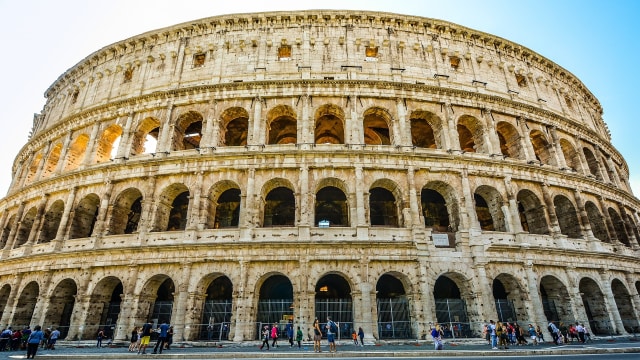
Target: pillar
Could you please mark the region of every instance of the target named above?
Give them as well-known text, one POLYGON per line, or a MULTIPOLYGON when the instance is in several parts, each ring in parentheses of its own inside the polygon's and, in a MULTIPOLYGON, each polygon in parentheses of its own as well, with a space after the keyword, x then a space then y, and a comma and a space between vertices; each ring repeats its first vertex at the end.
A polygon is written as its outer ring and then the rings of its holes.
POLYGON ((177 296, 173 308, 171 323, 174 324, 174 340, 184 341, 185 339, 184 335, 186 331, 187 317, 187 312, 186 312, 189 293, 189 286, 191 275, 192 262, 183 262, 180 269, 181 273, 180 279, 180 283, 177 288, 177 296))

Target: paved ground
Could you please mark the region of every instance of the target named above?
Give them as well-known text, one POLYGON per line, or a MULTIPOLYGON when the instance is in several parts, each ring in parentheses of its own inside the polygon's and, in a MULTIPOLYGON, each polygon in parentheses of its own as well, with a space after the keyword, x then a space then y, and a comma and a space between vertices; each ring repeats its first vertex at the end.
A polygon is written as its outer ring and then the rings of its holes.
MULTIPOLYGON (((59 342, 55 350, 39 350, 37 357, 47 359, 137 359, 142 358, 191 359, 254 358, 302 358, 319 356, 360 357, 382 356, 395 357, 472 356, 523 355, 575 354, 622 353, 640 353, 640 338, 628 337, 596 339, 593 343, 584 344, 571 343, 558 346, 548 343, 537 346, 513 346, 506 350, 493 350, 480 339, 462 340, 444 340, 445 348, 441 351, 434 351, 432 342, 424 341, 381 342, 358 347, 347 341, 339 342, 337 354, 330 354, 324 339, 321 354, 314 353, 312 343, 304 343, 300 349, 296 346, 291 349, 286 341, 281 342, 281 346, 268 350, 260 350, 258 341, 238 343, 229 342, 208 346, 202 343, 177 343, 169 350, 165 350, 162 355, 148 354, 144 356, 127 350, 127 343, 117 343, 110 347, 96 348, 94 342, 59 342)), ((0 359, 14 359, 25 358, 25 351, 0 352, 0 359)))

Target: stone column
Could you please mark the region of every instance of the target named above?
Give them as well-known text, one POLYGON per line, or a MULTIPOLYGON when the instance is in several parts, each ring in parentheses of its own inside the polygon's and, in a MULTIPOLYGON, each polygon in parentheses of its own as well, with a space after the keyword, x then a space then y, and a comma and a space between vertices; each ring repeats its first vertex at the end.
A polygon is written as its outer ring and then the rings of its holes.
POLYGON ((586 176, 591 175, 590 169, 588 165, 588 162, 584 153, 584 147, 582 144, 582 140, 578 138, 577 150, 578 156, 580 160, 580 163, 582 171, 582 175, 586 176))
POLYGON ((622 223, 624 227, 623 229, 626 233, 629 241, 630 247, 635 250, 639 249, 638 241, 629 223, 629 217, 626 212, 624 204, 618 202, 617 205, 619 210, 622 223))
POLYGON ((549 185, 545 182, 542 187, 543 198, 546 206, 547 212, 549 219, 549 224, 552 236, 556 237, 556 236, 561 234, 561 230, 559 224, 555 210, 555 207, 549 191, 549 185))
POLYGON ((504 183, 507 197, 507 201, 508 205, 503 205, 502 208, 505 218, 505 220, 509 226, 508 230, 516 234, 524 232, 522 225, 520 221, 520 214, 518 208, 517 199, 513 187, 510 176, 504 177, 504 183))
POLYGON ((44 214, 48 199, 49 194, 44 194, 43 198, 38 206, 37 213, 31 228, 26 244, 29 252, 32 246, 37 243, 38 238, 43 225, 46 221, 44 214))
POLYGON ((91 294, 87 292, 89 282, 92 277, 92 268, 85 266, 80 270, 84 275, 79 280, 73 311, 70 322, 71 324, 66 340, 70 340, 75 339, 82 340, 84 333, 86 321, 89 315, 89 309, 93 308, 91 294))
POLYGON ((599 273, 601 278, 601 286, 603 293, 604 301, 607 312, 609 315, 612 326, 613 333, 618 334, 624 335, 628 335, 628 334, 624 327, 619 311, 618 311, 614 296, 611 287, 611 280, 607 270, 601 269, 599 273))
POLYGON ((393 137, 398 139, 395 141, 396 145, 405 146, 412 146, 411 128, 410 119, 407 119, 407 112, 406 99, 398 98, 396 100, 396 109, 398 116, 397 122, 399 128, 399 132, 397 136, 393 137))
POLYGON ((464 198, 460 199, 461 205, 461 224, 462 229, 458 230, 466 229, 473 232, 471 235, 471 239, 480 234, 481 230, 475 209, 474 195, 471 192, 468 175, 468 170, 464 168, 461 173, 462 197, 464 198))
POLYGON ((358 309, 361 314, 361 321, 365 336, 365 340, 374 341, 377 337, 377 319, 373 316, 375 311, 376 303, 375 286, 369 282, 370 280, 367 275, 368 271, 369 261, 363 258, 360 262, 362 282, 359 285, 359 290, 360 294, 352 293, 353 300, 360 299, 360 306, 354 305, 354 309, 358 309))
POLYGON ((108 179, 105 184, 105 191, 100 202, 100 206, 98 211, 98 215, 91 235, 90 236, 99 238, 94 242, 94 248, 99 248, 101 244, 99 239, 103 237, 108 229, 108 222, 111 218, 112 211, 110 210, 113 208, 110 204, 113 187, 113 183, 108 179))
POLYGON ((313 114, 311 114, 310 97, 308 94, 304 94, 298 99, 301 103, 298 110, 301 115, 298 120, 298 124, 297 143, 306 144, 312 143, 311 144, 315 143, 315 124, 313 114))
POLYGON ((239 221, 240 235, 240 240, 250 241, 251 237, 254 228, 259 226, 260 221, 257 217, 258 211, 256 207, 259 206, 259 202, 258 195, 255 194, 256 190, 254 189, 255 183, 255 168, 250 168, 247 173, 247 177, 246 196, 241 197, 241 208, 239 221))
POLYGON ((36 181, 40 178, 45 165, 48 161, 48 159, 51 154, 50 153, 52 144, 53 143, 49 141, 46 146, 42 153, 43 153, 42 161, 40 163, 36 172, 35 176, 33 177, 33 181, 36 181))
POLYGON ((198 227, 198 221, 200 218, 200 213, 202 210, 200 207, 201 203, 200 198, 201 198, 203 183, 203 171, 199 171, 197 174, 195 186, 192 188, 194 189, 193 194, 190 193, 188 206, 187 211, 187 219, 186 230, 196 230, 198 227))
POLYGON ((298 240, 306 240, 310 239, 310 228, 315 226, 314 221, 311 216, 314 212, 313 205, 314 207, 313 196, 309 190, 309 166, 304 162, 300 164, 299 187, 299 194, 297 194, 297 199, 299 199, 299 205, 297 214, 299 235, 298 236, 298 240))
POLYGON ((590 244, 589 247, 594 250, 597 245, 598 239, 596 239, 593 233, 590 223, 587 211, 586 211, 583 199, 582 199, 580 190, 577 187, 574 191, 574 196, 578 210, 579 219, 581 224, 582 232, 585 239, 589 241, 590 244))
POLYGON ((446 141, 449 146, 449 149, 455 150, 459 150, 461 149, 460 145, 459 136, 457 131, 457 127, 455 121, 454 114, 452 110, 451 104, 447 102, 444 105, 446 113, 446 122, 448 127, 448 131, 446 133, 443 128, 443 134, 445 135, 446 141))
MULTIPOLYGON (((299 287, 294 303, 297 299, 297 314, 298 314, 296 322, 300 327, 304 334, 311 332, 311 327, 314 321, 314 317, 311 304, 315 296, 314 288, 309 283, 309 260, 305 258, 299 260, 299 270, 298 281, 299 287)), ((303 339, 307 339, 306 338, 303 334, 303 339)))
POLYGON ((93 125, 90 136, 86 150, 87 155, 84 159, 81 168, 87 167, 92 164, 95 158, 98 147, 96 145, 97 141, 98 133, 102 126, 102 123, 97 122, 93 125))
POLYGON ((240 281, 237 288, 234 285, 234 303, 236 303, 234 311, 235 325, 235 332, 233 340, 235 342, 241 342, 245 340, 251 339, 250 335, 252 331, 252 325, 250 319, 252 313, 251 298, 252 291, 247 291, 246 286, 249 268, 249 263, 244 260, 240 260, 239 265, 240 281))
POLYGON ((70 144, 72 136, 72 132, 70 131, 69 131, 63 143, 63 144, 60 155, 59 156, 58 163, 56 164, 56 168, 54 171, 55 174, 59 174, 63 171, 66 160, 67 153, 69 148, 70 148, 70 144))
MULTIPOLYGON (((11 230, 7 242, 7 246, 5 246, 5 252, 14 248, 14 247, 18 231, 18 229, 20 226, 26 204, 25 202, 21 202, 16 213, 14 222, 11 226, 11 230)), ((2 258, 6 258, 7 254, 3 253, 2 258)))
POLYGON ((606 161, 612 171, 611 175, 614 177, 610 179, 612 183, 616 185, 616 187, 621 188, 622 188, 622 183, 620 179, 619 175, 615 169, 616 169, 615 163, 612 160, 610 156, 606 156, 606 161))
POLYGON ((65 236, 68 232, 68 228, 72 225, 72 219, 69 218, 74 204, 76 194, 78 188, 74 186, 69 193, 67 199, 58 229, 54 241, 61 243, 62 240, 64 240, 65 236))
POLYGON ((133 119, 136 112, 130 112, 127 117, 123 131, 120 140, 118 148, 116 154, 115 158, 120 159, 124 158, 127 159, 130 155, 129 151, 128 151, 131 147, 130 140, 132 132, 131 128, 133 123, 133 119))
POLYGON ((31 323, 30 324, 32 329, 36 324, 44 325, 45 319, 47 312, 48 308, 50 305, 51 291, 50 286, 51 278, 53 273, 50 271, 44 271, 43 274, 41 283, 39 283, 39 293, 31 319, 31 323))
POLYGON ((626 282, 625 286, 629 289, 629 300, 632 304, 634 315, 636 321, 640 320, 640 296, 635 285, 635 280, 632 273, 628 272, 625 272, 625 278, 626 282))
POLYGON ((187 312, 186 312, 189 293, 188 290, 191 274, 192 262, 183 262, 181 265, 181 271, 180 282, 176 290, 178 291, 174 304, 171 322, 174 326, 174 340, 186 341, 184 335, 187 331, 186 327, 187 321, 187 312))
POLYGON ((602 212, 603 217, 612 243, 616 245, 622 245, 618 237, 613 223, 609 215, 608 208, 603 196, 599 195, 598 198, 602 212))
POLYGON ((204 148, 211 147, 215 147, 218 145, 219 133, 219 122, 215 115, 214 115, 217 102, 215 99, 211 99, 208 104, 209 105, 203 117, 202 130, 202 138, 199 146, 202 154, 204 148))
MULTIPOLYGON (((524 262, 524 282, 525 280, 527 298, 524 300, 525 306, 528 310, 527 314, 530 321, 540 326, 543 331, 546 331, 547 320, 545 315, 541 297, 539 292, 538 279, 538 275, 534 268, 533 262, 529 259, 524 262)), ((546 335, 550 337, 550 334, 546 335)))
POLYGON ((141 216, 139 221, 138 230, 139 236, 142 240, 148 231, 149 232, 153 230, 153 225, 154 216, 157 211, 154 207, 155 207, 155 203, 156 193, 155 195, 156 187, 156 176, 150 176, 147 180, 147 188, 141 201, 141 216))
POLYGON ((535 153, 530 137, 530 131, 526 123, 526 119, 522 117, 518 116, 516 119, 517 124, 518 124, 523 135, 521 137, 521 145, 525 155, 525 159, 528 161, 536 161, 535 153))
POLYGON ((486 150, 488 154, 502 154, 500 145, 500 141, 496 129, 496 125, 490 109, 483 111, 483 117, 487 125, 486 138, 486 142, 488 146, 486 150))
POLYGON ((557 166, 562 169, 567 167, 566 160, 564 156, 564 152, 562 150, 557 133, 557 130, 555 126, 553 126, 549 128, 549 132, 551 136, 553 143, 552 145, 556 156, 555 157, 557 161, 557 166))
POLYGON ((136 264, 129 264, 127 273, 129 274, 128 278, 123 279, 123 293, 121 297, 120 312, 114 337, 117 339, 124 339, 134 326, 141 326, 142 322, 147 318, 141 319, 137 318, 138 312, 138 300, 140 296, 139 292, 136 288, 136 284, 138 280, 139 266, 136 264))
POLYGON ((169 152, 171 151, 171 142, 173 134, 172 114, 174 109, 174 105, 172 101, 169 101, 166 108, 165 112, 165 116, 163 120, 160 125, 159 136, 157 143, 156 149, 156 153, 169 152))
POLYGON ((4 310, 0 319, 0 326, 3 328, 10 325, 13 320, 19 298, 18 297, 24 273, 22 272, 17 272, 13 277, 13 282, 11 285, 11 290, 7 299, 4 310))
MULTIPOLYGON (((473 264, 475 281, 475 306, 478 311, 477 319, 469 319, 469 321, 474 322, 474 321, 483 322, 492 319, 497 318, 497 311, 495 305, 495 300, 492 293, 492 287, 487 276, 485 259, 481 259, 485 256, 480 256, 480 259, 473 264)), ((474 253, 477 255, 481 251, 475 251, 479 249, 474 249, 474 253)), ((481 246, 473 246, 477 248, 481 246)), ((474 256, 474 258, 478 258, 478 256, 474 256)))
POLYGON ((364 178, 363 169, 361 165, 355 165, 355 183, 351 183, 355 186, 354 201, 349 203, 350 213, 355 216, 350 219, 350 226, 352 227, 356 226, 358 239, 363 240, 368 239, 368 226, 366 219, 365 209, 368 207, 365 203, 365 189, 363 188, 364 178))

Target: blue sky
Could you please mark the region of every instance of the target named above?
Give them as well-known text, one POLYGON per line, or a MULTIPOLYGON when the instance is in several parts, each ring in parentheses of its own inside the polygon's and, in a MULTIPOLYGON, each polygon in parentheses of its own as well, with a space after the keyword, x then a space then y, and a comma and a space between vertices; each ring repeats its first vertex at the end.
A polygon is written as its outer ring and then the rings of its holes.
POLYGON ((640 139, 640 122, 635 117, 635 106, 640 100, 640 68, 638 60, 640 40, 640 1, 543 0, 425 1, 416 0, 374 1, 241 1, 154 0, 150 1, 122 0, 99 1, 65 0, 0 0, 0 30, 3 35, 0 56, 0 121, 5 132, 0 159, 0 197, 6 195, 11 179, 11 169, 15 156, 28 139, 34 114, 41 111, 45 102, 43 93, 61 74, 91 53, 114 42, 151 30, 201 18, 224 14, 282 10, 329 9, 354 9, 382 11, 441 19, 502 37, 520 44, 553 61, 579 78, 599 100, 604 109, 603 117, 610 129, 613 144, 624 156, 630 169, 634 194, 640 196, 640 152, 636 151, 636 144, 640 139))

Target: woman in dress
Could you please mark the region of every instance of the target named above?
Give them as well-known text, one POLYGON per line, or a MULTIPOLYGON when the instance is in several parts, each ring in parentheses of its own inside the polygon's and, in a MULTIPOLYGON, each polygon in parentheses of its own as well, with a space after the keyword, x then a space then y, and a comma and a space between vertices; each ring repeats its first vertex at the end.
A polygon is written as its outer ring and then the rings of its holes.
POLYGON ((314 332, 314 352, 322 352, 321 349, 321 345, 322 333, 320 329, 319 321, 316 317, 313 324, 314 332))

